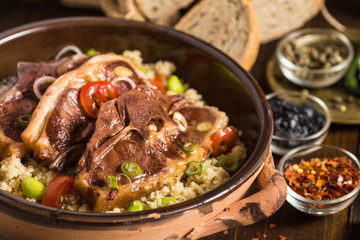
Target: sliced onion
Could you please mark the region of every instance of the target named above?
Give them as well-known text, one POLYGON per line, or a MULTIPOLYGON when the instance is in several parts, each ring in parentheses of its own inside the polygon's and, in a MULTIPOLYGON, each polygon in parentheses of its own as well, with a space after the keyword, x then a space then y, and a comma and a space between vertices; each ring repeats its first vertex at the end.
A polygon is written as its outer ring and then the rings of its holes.
POLYGON ((132 88, 132 89, 136 87, 136 85, 132 79, 125 77, 116 77, 118 78, 114 78, 111 82, 112 85, 113 83, 113 85, 118 82, 123 81, 129 84, 132 88))
POLYGON ((92 130, 93 132, 94 127, 94 123, 90 122, 88 122, 87 126, 85 128, 75 140, 76 142, 84 140, 91 132, 92 130))
POLYGON ((117 182, 121 184, 121 185, 125 185, 126 184, 122 183, 124 178, 125 179, 126 179, 127 182, 128 180, 128 187, 122 190, 127 190, 127 189, 131 190, 132 186, 132 182, 131 178, 127 175, 123 173, 121 173, 117 175, 116 178, 117 182))
POLYGON ((41 93, 39 88, 40 86, 48 81, 54 82, 56 79, 55 77, 49 76, 45 76, 38 78, 34 81, 33 86, 33 90, 35 94, 38 99, 41 99, 42 95, 42 93, 41 93))
POLYGON ((71 51, 77 54, 83 54, 83 53, 77 46, 73 45, 68 45, 64 47, 60 50, 58 52, 55 57, 55 60, 57 60, 61 58, 61 56, 70 51, 71 51))
POLYGON ((188 126, 187 121, 183 115, 181 113, 176 111, 175 113, 174 111, 173 117, 173 121, 177 124, 180 131, 185 132, 188 126))

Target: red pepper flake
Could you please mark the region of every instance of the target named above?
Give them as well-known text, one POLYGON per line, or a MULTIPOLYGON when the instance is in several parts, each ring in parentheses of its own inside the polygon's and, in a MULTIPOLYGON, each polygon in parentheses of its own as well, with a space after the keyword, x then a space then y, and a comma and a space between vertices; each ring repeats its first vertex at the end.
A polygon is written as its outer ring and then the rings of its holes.
POLYGON ((264 240, 263 237, 262 237, 260 232, 258 231, 256 231, 256 238, 260 240, 264 240))
POLYGON ((309 161, 301 160, 299 164, 295 164, 288 167, 285 172, 285 178, 290 188, 299 194, 307 198, 317 200, 329 200, 341 197, 349 193, 356 187, 359 182, 360 176, 360 171, 353 166, 350 160, 345 157, 335 157, 331 158, 327 157, 319 158, 313 158, 309 161))
POLYGON ((288 239, 284 236, 280 234, 279 233, 278 238, 280 240, 285 240, 288 239))
POLYGON ((276 224, 272 223, 270 223, 269 226, 271 228, 275 228, 276 226, 276 224))

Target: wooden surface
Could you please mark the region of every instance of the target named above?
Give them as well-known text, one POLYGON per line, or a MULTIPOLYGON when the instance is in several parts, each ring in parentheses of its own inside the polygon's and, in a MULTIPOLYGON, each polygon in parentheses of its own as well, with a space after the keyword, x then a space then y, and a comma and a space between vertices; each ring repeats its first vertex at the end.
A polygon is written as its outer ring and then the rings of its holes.
MULTIPOLYGON (((350 207, 336 214, 326 217, 317 217, 304 214, 295 209, 287 203, 282 206, 279 211, 269 218, 261 222, 248 226, 231 229, 224 233, 219 233, 205 238, 202 240, 223 240, 252 239, 256 237, 256 232, 259 232, 264 239, 272 240, 279 239, 279 235, 284 235, 286 239, 317 240, 342 240, 347 239, 351 240, 360 239, 360 197, 358 197, 350 207)), ((79 9, 63 7, 55 0, 42 1, 38 0, 38 3, 29 3, 32 1, 0 0, 0 32, 22 24, 44 19, 67 16, 102 16, 103 12, 93 9, 79 9)), ((338 146, 346 149, 359 157, 360 153, 360 125, 348 125, 332 124, 328 135, 325 141, 326 143, 338 146)), ((360 29, 360 4, 358 0, 328 0, 327 4, 329 11, 345 25, 360 29)), ((251 72, 261 85, 265 93, 269 93, 271 90, 267 84, 265 70, 268 61, 274 51, 277 41, 273 41, 261 47, 257 61, 251 72)), ((320 14, 308 23, 305 27, 331 27, 320 14)), ((275 156, 275 161, 279 161, 279 156, 275 156)), ((358 42, 354 47, 359 48, 358 42)))

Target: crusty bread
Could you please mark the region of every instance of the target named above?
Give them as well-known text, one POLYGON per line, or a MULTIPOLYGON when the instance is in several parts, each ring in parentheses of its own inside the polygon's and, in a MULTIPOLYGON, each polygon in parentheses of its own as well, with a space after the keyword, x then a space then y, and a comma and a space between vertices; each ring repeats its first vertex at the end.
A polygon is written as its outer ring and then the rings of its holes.
POLYGON ((102 8, 108 16, 143 21, 148 21, 162 25, 172 26, 178 30, 182 31, 199 38, 207 42, 221 50, 238 62, 245 69, 250 70, 256 59, 259 49, 260 44, 259 39, 259 30, 255 15, 249 0, 195 0, 165 0, 100 0, 102 8), (180 14, 180 10, 189 6, 192 2, 196 3, 179 20, 180 14))
POLYGON ((248 70, 252 67, 256 59, 260 45, 258 36, 259 34, 258 27, 253 10, 248 0, 203 0, 191 8, 190 11, 185 14, 175 26, 175 29, 182 31, 195 36, 207 42, 223 51, 239 63, 243 67, 248 70))
POLYGON ((142 15, 151 22, 161 25, 171 26, 177 22, 180 17, 179 11, 184 8, 190 5, 194 0, 135 0, 135 2, 142 15))
POLYGON ((320 10, 324 0, 253 0, 251 4, 253 6, 260 29, 260 39, 261 43, 265 43, 270 41, 281 37, 285 34, 291 31, 300 27, 317 14, 320 10))
POLYGON ((134 0, 98 0, 100 1, 100 5, 103 10, 106 14, 107 16, 117 18, 122 18, 131 20, 144 21, 146 21, 144 17, 139 11, 135 4, 134 0))

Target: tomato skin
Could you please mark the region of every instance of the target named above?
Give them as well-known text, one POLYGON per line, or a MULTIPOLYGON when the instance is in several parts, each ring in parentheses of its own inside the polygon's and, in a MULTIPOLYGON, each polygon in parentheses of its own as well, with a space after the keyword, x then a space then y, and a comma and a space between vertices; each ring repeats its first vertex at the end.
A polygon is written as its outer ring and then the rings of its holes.
POLYGON ((214 157, 216 157, 224 153, 230 152, 232 149, 236 144, 238 140, 238 137, 236 129, 232 126, 229 126, 224 128, 217 131, 213 138, 212 147, 213 153, 212 153, 214 157))
POLYGON ((163 76, 161 75, 155 75, 155 76, 152 80, 152 84, 157 87, 157 89, 161 91, 164 95, 166 92, 163 82, 163 76))
POLYGON ((104 81, 97 81, 93 82, 90 82, 83 86, 80 92, 80 98, 82 105, 84 109, 90 116, 95 117, 96 117, 97 110, 98 110, 102 103, 106 102, 107 101, 118 97, 119 95, 117 90, 111 83, 104 81))
POLYGON ((74 178, 68 175, 58 175, 48 184, 44 192, 44 194, 42 200, 42 204, 48 206, 56 208, 60 208, 61 206, 61 197, 65 195, 68 195, 74 192, 74 178))

